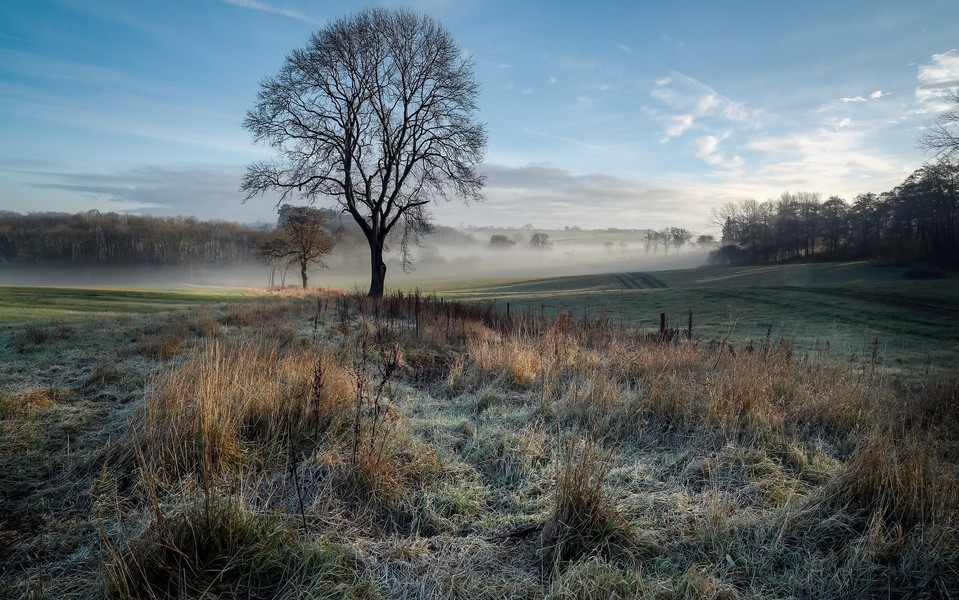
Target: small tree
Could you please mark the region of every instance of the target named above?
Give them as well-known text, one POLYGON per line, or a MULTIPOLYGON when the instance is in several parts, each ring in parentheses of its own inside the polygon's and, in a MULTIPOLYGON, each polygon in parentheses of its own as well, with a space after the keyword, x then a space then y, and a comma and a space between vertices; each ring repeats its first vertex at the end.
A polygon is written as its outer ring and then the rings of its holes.
POLYGON ((547 233, 538 232, 532 234, 528 243, 528 247, 539 250, 544 250, 552 247, 553 243, 550 239, 547 233))
POLYGON ((275 269, 279 265, 285 269, 292 264, 299 266, 303 289, 308 287, 308 271, 310 267, 326 268, 325 256, 332 251, 334 243, 325 227, 325 217, 320 210, 309 207, 292 207, 285 204, 281 209, 278 229, 258 246, 258 255, 275 269))
POLYGON ((499 249, 505 249, 510 248, 516 245, 516 242, 505 235, 500 234, 496 234, 491 236, 490 240, 488 244, 490 248, 499 249))

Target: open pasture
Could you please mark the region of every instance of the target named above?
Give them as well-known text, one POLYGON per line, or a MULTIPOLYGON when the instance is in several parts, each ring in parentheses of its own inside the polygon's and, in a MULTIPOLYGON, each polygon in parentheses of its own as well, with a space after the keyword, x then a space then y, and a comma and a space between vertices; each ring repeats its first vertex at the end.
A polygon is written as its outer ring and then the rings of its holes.
POLYGON ((693 335, 695 339, 719 341, 726 339, 735 348, 787 342, 796 350, 842 361, 873 361, 873 343, 878 341, 876 360, 888 366, 959 366, 959 277, 927 280, 906 278, 908 267, 888 267, 861 262, 836 264, 811 264, 733 268, 704 267, 695 269, 524 279, 497 279, 437 282, 427 288, 446 298, 467 301, 495 302, 499 308, 549 314, 567 311, 576 319, 606 315, 616 323, 656 331, 662 311, 669 315, 671 326, 685 331, 690 309, 693 316, 693 335))

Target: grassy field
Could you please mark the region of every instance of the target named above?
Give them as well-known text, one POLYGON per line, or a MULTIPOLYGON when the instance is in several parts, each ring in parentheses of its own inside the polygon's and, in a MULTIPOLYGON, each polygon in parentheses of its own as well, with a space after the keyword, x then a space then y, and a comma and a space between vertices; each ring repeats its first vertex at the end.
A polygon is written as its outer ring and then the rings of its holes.
POLYGON ((735 348, 786 341, 798 351, 824 356, 831 360, 872 361, 873 343, 878 340, 877 360, 891 367, 959 366, 959 277, 937 280, 905 279, 906 267, 881 267, 864 263, 732 268, 702 268, 685 270, 564 277, 434 282, 422 287, 448 298, 466 301, 493 301, 501 310, 522 311, 551 314, 566 310, 579 320, 585 315, 595 318, 604 313, 618 323, 650 330, 658 329, 660 312, 667 312, 673 326, 685 330, 690 309, 693 314, 693 334, 701 340, 721 340, 728 337, 735 348))
POLYGON ((443 285, 444 294, 475 301, 463 304, 426 297, 392 296, 378 303, 346 293, 152 292, 0 288, 0 454, 0 597, 23 598, 789 598, 956 597, 959 593, 959 383, 955 371, 914 369, 850 360, 810 360, 787 344, 759 344, 749 353, 711 344, 708 338, 663 341, 640 335, 611 299, 644 297, 683 301, 698 289, 704 302, 723 289, 731 302, 745 302, 750 285, 769 297, 752 305, 784 317, 810 297, 853 302, 849 311, 922 305, 931 316, 951 309, 951 281, 917 282, 867 264, 722 271, 705 270, 443 285), (511 302, 511 320, 477 300, 511 302), (597 317, 606 298, 610 320, 597 317), (574 319, 552 311, 573 309, 574 319))
POLYGON ((113 319, 124 319, 161 312, 195 308, 252 298, 253 293, 234 290, 210 288, 158 290, 36 287, 0 286, 0 326, 18 325, 41 322, 53 322, 70 323, 92 318, 113 319))

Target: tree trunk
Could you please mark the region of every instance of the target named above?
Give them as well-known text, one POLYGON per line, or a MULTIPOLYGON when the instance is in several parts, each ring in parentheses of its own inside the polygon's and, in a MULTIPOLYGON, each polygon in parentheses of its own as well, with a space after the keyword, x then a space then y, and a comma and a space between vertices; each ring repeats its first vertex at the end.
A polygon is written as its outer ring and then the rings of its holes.
POLYGON ((300 272, 302 280, 302 286, 304 290, 308 287, 307 272, 307 262, 301 262, 301 267, 300 272))
POLYGON ((369 239, 371 254, 371 285, 368 293, 368 297, 375 298, 382 298, 385 290, 385 282, 386 266, 383 260, 383 242, 375 239, 369 239))

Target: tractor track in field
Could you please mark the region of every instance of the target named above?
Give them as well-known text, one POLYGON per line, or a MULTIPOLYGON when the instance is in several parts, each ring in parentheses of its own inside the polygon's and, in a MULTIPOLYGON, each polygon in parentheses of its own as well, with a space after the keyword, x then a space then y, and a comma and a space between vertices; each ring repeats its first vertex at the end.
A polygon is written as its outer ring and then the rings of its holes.
POLYGON ((630 273, 617 273, 611 275, 627 289, 660 289, 668 287, 665 283, 654 277, 645 273, 639 272, 634 272, 630 273))
POLYGON ((899 308, 909 309, 924 313, 947 317, 959 318, 959 307, 953 307, 907 300, 902 299, 881 297, 865 293, 817 288, 810 288, 787 286, 771 286, 766 289, 777 289, 787 291, 793 291, 847 298, 899 308))

